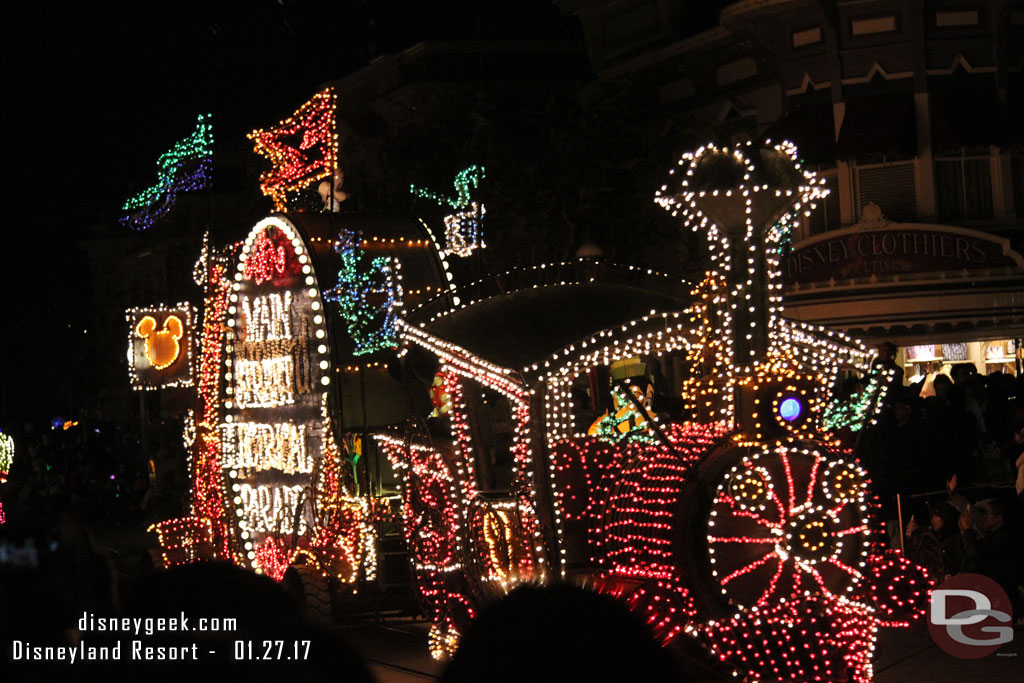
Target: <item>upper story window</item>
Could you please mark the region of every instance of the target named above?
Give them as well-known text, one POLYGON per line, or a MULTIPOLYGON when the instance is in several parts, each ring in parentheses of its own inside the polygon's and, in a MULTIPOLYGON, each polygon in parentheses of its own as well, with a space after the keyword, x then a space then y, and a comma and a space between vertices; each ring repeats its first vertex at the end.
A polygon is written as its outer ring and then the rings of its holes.
POLYGON ((893 222, 904 222, 917 220, 917 204, 914 161, 901 162, 858 166, 856 171, 857 187, 857 200, 856 205, 858 212, 869 203, 876 204, 881 210, 884 217, 893 222))
POLYGON ((937 211, 939 219, 950 221, 965 221, 988 220, 994 218, 993 194, 990 156, 985 155, 964 156, 935 159, 934 170, 937 211))

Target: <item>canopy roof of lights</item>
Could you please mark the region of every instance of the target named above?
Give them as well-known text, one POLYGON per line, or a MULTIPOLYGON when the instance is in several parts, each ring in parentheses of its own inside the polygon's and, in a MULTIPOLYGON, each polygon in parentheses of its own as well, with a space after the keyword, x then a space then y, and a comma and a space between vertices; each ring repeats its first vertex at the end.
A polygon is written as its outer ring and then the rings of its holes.
MULTIPOLYGON (((458 288, 465 306, 433 315, 438 308, 430 302, 408 314, 403 335, 440 357, 453 356, 471 364, 482 363, 499 372, 503 379, 525 388, 533 387, 576 359, 650 334, 675 335, 683 345, 698 332, 689 323, 690 284, 674 277, 619 264, 580 261, 521 268, 458 288)), ((825 353, 821 342, 828 344, 830 354, 843 367, 865 367, 871 356, 861 344, 844 334, 816 325, 782 318, 779 323, 790 343, 814 359, 825 353)), ((417 353, 408 358, 427 377, 426 362, 417 353)), ((615 359, 602 357, 594 361, 605 365, 615 359)))
MULTIPOLYGON (((567 261, 519 266, 500 274, 490 274, 474 282, 458 284, 458 306, 467 306, 473 303, 527 289, 556 285, 601 283, 635 287, 646 291, 655 292, 683 301, 690 301, 693 284, 677 276, 633 265, 581 258, 567 261)), ((407 311, 406 319, 413 324, 432 323, 451 311, 451 301, 446 297, 439 297, 407 311)))
POLYGON ((533 386, 579 350, 589 348, 593 349, 648 333, 656 334, 676 325, 676 312, 685 308, 685 302, 667 295, 630 286, 607 284, 560 284, 543 287, 539 286, 485 299, 440 317, 422 327, 405 325, 406 336, 441 356, 450 355, 471 362, 484 362, 519 386, 533 386))

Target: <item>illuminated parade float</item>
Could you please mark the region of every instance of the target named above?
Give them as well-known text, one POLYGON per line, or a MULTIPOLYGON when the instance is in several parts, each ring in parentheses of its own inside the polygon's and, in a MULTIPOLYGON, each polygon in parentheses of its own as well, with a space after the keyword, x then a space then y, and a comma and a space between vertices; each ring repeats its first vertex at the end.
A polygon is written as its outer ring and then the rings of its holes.
MULTIPOLYGON (((5 483, 8 477, 14 453, 14 442, 12 437, 0 432, 0 484, 5 483)), ((2 503, 2 499, 0 499, 0 524, 5 524, 6 518, 2 503)))
POLYGON ((399 325, 408 343, 434 357, 448 402, 450 438, 408 431, 377 437, 402 479, 403 514, 418 587, 434 620, 431 648, 437 657, 450 654, 480 605, 520 582, 580 581, 622 599, 643 616, 666 645, 694 638, 719 660, 726 675, 775 680, 869 680, 876 629, 915 620, 928 582, 922 571, 878 544, 872 529, 868 476, 836 434, 871 420, 884 398, 889 375, 874 375, 860 403, 841 412, 829 401, 844 368, 868 372, 871 358, 864 346, 847 336, 787 319, 782 308, 779 256, 794 216, 822 193, 814 176, 801 170, 792 146, 723 150, 707 147, 685 157, 655 200, 686 224, 708 236, 712 267, 683 303, 651 272, 643 286, 598 281, 596 266, 575 281, 558 275, 515 291, 511 286, 458 309, 422 318, 414 312, 399 325), (685 376, 678 386, 687 420, 660 419, 654 388, 674 373, 685 376), (510 473, 501 477, 501 441, 488 414, 501 405, 509 416, 506 443, 510 473))
POLYGON ((696 286, 648 270, 589 261, 525 267, 455 289, 446 260, 481 248, 484 206, 469 196, 485 175, 476 166, 459 173, 454 200, 412 189, 453 209, 443 249, 423 222, 382 222, 331 211, 339 193, 332 93, 324 90, 279 127, 249 136, 276 167, 261 180, 279 212, 254 225, 243 242, 220 250, 206 244, 194 274, 206 292, 200 324, 193 325, 188 309, 129 311, 135 376, 149 388, 197 340, 194 368, 195 406, 185 437, 191 453, 192 517, 155 524, 167 565, 207 558, 226 559, 281 580, 292 566, 309 598, 331 585, 362 586, 378 577, 380 528, 396 511, 416 592, 432 625, 429 645, 436 658, 449 657, 481 607, 521 583, 578 582, 619 598, 644 617, 663 644, 708 658, 724 676, 750 680, 870 681, 876 630, 916 620, 929 582, 924 572, 884 547, 873 526, 868 474, 854 460, 846 434, 875 418, 891 377, 878 370, 857 403, 836 406, 831 399, 844 371, 871 372, 871 355, 858 340, 785 317, 779 264, 793 220, 824 192, 818 179, 802 169, 792 145, 704 148, 683 157, 655 200, 686 226, 707 236, 711 266, 696 286), (327 178, 324 213, 287 213, 287 193, 327 178))
MULTIPOLYGON (((380 474, 360 465, 368 415, 389 422, 405 420, 407 414, 381 395, 400 389, 379 359, 399 348, 396 323, 404 303, 419 303, 449 290, 446 255, 435 247, 429 229, 421 222, 372 219, 328 213, 275 214, 257 223, 243 241, 220 249, 205 243, 192 275, 205 292, 201 325, 196 327, 188 304, 129 309, 129 366, 133 387, 140 389, 195 385, 195 403, 186 420, 183 439, 190 454, 192 516, 154 524, 165 567, 205 559, 226 559, 281 581, 290 566, 313 616, 329 616, 328 587, 374 581, 377 571, 377 518, 387 517, 388 500, 380 495, 380 474), (351 395, 353 377, 362 385, 351 395), (199 355, 193 363, 193 339, 199 355)), ((270 158, 275 167, 261 178, 261 188, 282 210, 293 192, 334 175, 337 161, 333 91, 322 91, 276 128, 252 132, 256 151, 270 158)), ((193 175, 178 165, 158 185, 168 191, 182 174, 191 188, 193 175)), ((325 182, 330 205, 345 199, 325 182)))

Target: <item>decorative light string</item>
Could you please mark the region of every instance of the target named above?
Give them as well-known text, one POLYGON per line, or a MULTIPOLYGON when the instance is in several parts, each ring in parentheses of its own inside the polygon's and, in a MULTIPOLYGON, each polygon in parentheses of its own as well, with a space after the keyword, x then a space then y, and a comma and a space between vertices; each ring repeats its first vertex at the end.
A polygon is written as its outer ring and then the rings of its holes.
POLYGON ((321 408, 325 437, 323 455, 314 471, 312 505, 315 522, 314 534, 310 544, 313 560, 325 576, 333 576, 342 583, 353 584, 360 580, 373 581, 377 575, 378 561, 376 548, 378 536, 374 525, 375 513, 374 504, 364 496, 360 496, 354 470, 342 465, 344 458, 334 438, 327 401, 323 400, 321 408))
POLYGON ((122 224, 135 230, 146 230, 170 211, 180 193, 202 189, 208 186, 211 178, 213 136, 210 115, 199 115, 195 131, 187 137, 177 143, 167 152, 160 156, 157 162, 158 178, 156 183, 126 201, 121 210, 128 212, 119 220, 122 224))
POLYGON ((348 334, 355 344, 353 355, 365 355, 399 346, 396 326, 402 309, 402 295, 399 260, 392 257, 378 257, 368 258, 363 250, 356 245, 362 240, 354 233, 345 231, 340 234, 335 250, 341 258, 342 264, 336 286, 325 293, 325 298, 338 303, 340 314, 346 322, 348 334))
POLYGON ((15 445, 12 437, 0 431, 0 483, 5 483, 9 474, 15 451, 15 445))
POLYGON ((212 559, 215 539, 212 520, 208 518, 187 517, 168 520, 151 525, 147 528, 148 532, 157 534, 158 543, 161 548, 161 556, 164 568, 187 564, 206 559, 212 559))
POLYGON ((192 517, 197 520, 209 520, 216 554, 223 559, 239 560, 234 551, 230 531, 232 520, 227 517, 226 500, 227 496, 221 465, 221 444, 219 427, 221 423, 221 367, 224 360, 225 339, 224 330, 227 318, 231 282, 228 276, 228 266, 233 249, 217 250, 208 247, 208 235, 204 240, 202 255, 205 291, 201 340, 199 376, 197 383, 195 431, 190 457, 190 473, 192 484, 192 517))
POLYGON ((454 209, 462 209, 468 207, 471 203, 471 190, 476 189, 485 177, 485 169, 481 166, 473 165, 460 171, 456 176, 454 182, 456 193, 455 197, 449 197, 415 185, 410 185, 410 192, 419 197, 429 199, 443 206, 447 206, 454 209))
POLYGON ((448 257, 449 255, 441 246, 430 227, 421 217, 417 219, 426 232, 438 258, 444 277, 447 282, 447 288, 446 295, 450 303, 451 307, 456 307, 461 303, 460 298, 456 293, 457 287, 454 281, 454 276, 449 267, 448 257))
MULTIPOLYGON (((15 449, 14 441, 12 437, 0 431, 0 484, 6 483, 13 460, 15 449)), ((0 525, 4 524, 6 520, 1 499, 0 499, 0 525)))
POLYGON ((287 209, 288 193, 304 189, 312 183, 331 176, 337 167, 338 159, 338 135, 334 132, 335 120, 336 98, 333 88, 329 88, 318 93, 289 117, 272 128, 252 130, 247 137, 254 142, 254 152, 270 160, 272 169, 261 174, 260 185, 262 192, 273 200, 276 211, 282 212, 287 209))
POLYGON ((473 165, 459 172, 456 176, 454 183, 456 191, 455 197, 444 196, 414 185, 410 185, 410 192, 416 196, 429 199, 441 205, 451 207, 455 212, 444 217, 447 252, 464 258, 479 248, 484 248, 482 224, 486 209, 484 204, 471 199, 471 191, 477 188, 485 176, 484 167, 473 165))

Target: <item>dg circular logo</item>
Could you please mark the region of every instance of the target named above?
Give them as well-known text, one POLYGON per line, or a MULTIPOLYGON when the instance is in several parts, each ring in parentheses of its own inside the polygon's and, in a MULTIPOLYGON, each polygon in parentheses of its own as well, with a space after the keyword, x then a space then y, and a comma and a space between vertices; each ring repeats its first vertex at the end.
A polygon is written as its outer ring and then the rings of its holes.
POLYGON ((1013 638, 1011 603, 1006 593, 995 581, 977 574, 961 574, 949 578, 931 592, 929 599, 928 629, 933 639, 942 650, 958 658, 975 659, 990 655, 1013 638))

